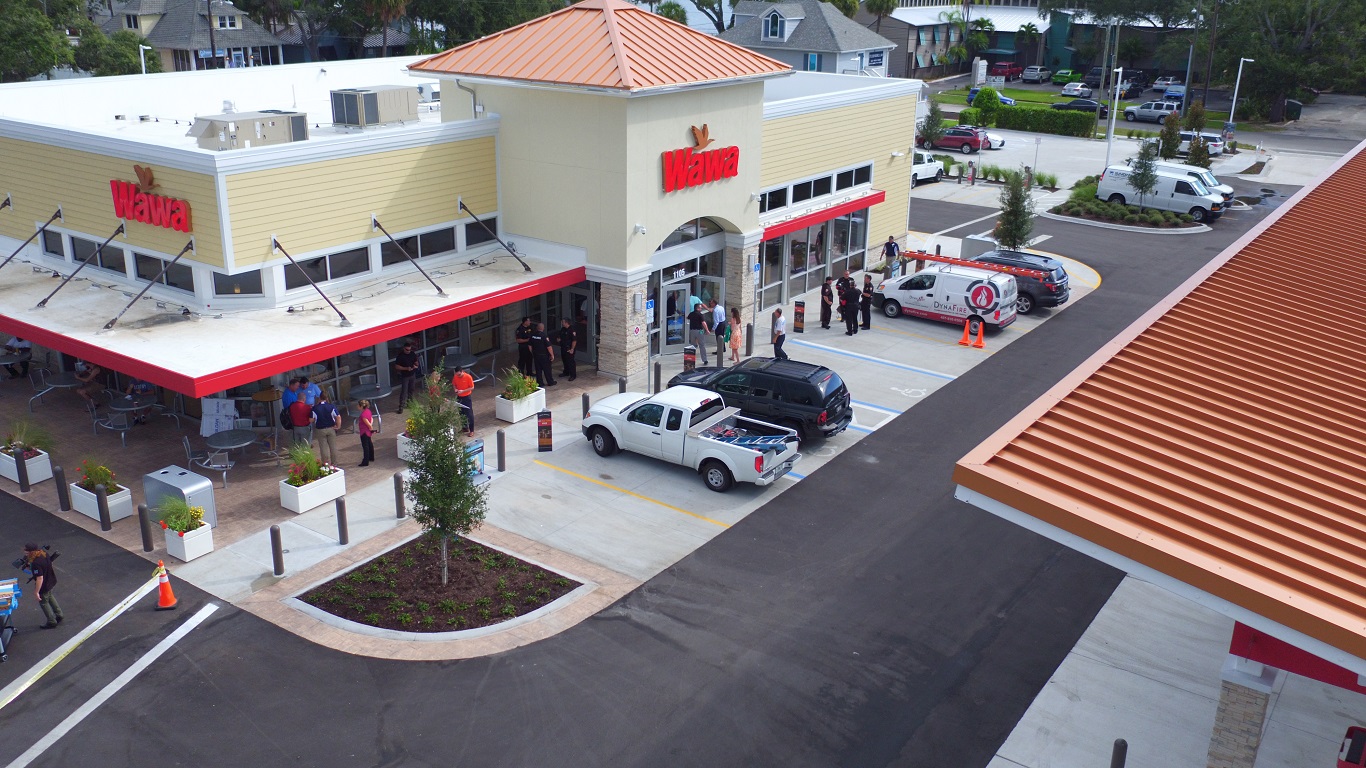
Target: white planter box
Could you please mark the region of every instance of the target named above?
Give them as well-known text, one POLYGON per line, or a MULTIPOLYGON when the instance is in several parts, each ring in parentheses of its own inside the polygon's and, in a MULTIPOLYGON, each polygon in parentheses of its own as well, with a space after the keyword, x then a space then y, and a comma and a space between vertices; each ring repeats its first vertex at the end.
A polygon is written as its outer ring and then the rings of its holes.
MULTIPOLYGON (((50 458, 47 453, 39 451, 38 455, 28 460, 26 466, 30 485, 52 478, 52 467, 50 458)), ((8 454, 0 453, 0 476, 17 483, 18 479, 16 461, 14 457, 8 454)))
POLYGON ((304 486, 295 487, 283 480, 279 481, 280 501, 282 506, 298 514, 320 506, 343 496, 346 491, 344 471, 339 469, 331 474, 304 486))
POLYGON ((165 545, 168 555, 184 562, 188 562, 213 551, 212 528, 205 522, 197 530, 188 532, 181 536, 176 532, 165 528, 165 545))
POLYGON ((412 450, 411 446, 414 441, 403 434, 397 435, 397 454, 399 459, 406 462, 411 460, 412 456, 411 452, 412 450))
MULTIPOLYGON (((96 494, 74 483, 69 484, 72 504, 75 510, 99 522, 99 517, 96 494)), ((111 521, 116 521, 132 516, 134 510, 132 500, 131 489, 125 486, 120 492, 107 495, 111 521)))
POLYGON ((531 417, 545 409, 545 388, 540 388, 527 397, 513 401, 507 400, 500 395, 495 397, 496 413, 496 419, 511 423, 515 423, 531 417))

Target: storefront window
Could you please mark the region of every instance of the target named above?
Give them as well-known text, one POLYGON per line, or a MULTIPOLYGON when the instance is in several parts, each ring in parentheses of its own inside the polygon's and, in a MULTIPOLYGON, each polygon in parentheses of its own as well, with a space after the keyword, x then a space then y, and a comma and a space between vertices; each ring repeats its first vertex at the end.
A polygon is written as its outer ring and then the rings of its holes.
POLYGON ((863 269, 865 265, 865 252, 867 245, 868 234, 867 230, 868 210, 866 208, 852 213, 850 217, 850 253, 848 270, 857 271, 863 269))
MULTIPOLYGON (((124 251, 120 248, 111 245, 105 247, 90 263, 91 265, 116 272, 126 277, 126 265, 124 251)), ((73 236, 71 240, 73 255, 76 262, 81 262, 92 256, 99 247, 99 243, 73 236)))
POLYGON ((386 239, 380 245, 382 267, 398 264, 407 263, 409 259, 404 255, 404 251, 414 259, 421 257, 419 249, 419 237, 415 235, 405 237, 395 238, 397 242, 386 239))
POLYGON ((287 289, 294 289, 309 286, 309 278, 318 283, 327 281, 327 266, 325 256, 301 262, 297 266, 290 264, 285 267, 285 283, 287 289))
POLYGON ((420 236, 420 256, 424 258, 438 254, 451 252, 456 250, 455 228, 444 228, 431 232, 425 233, 420 236))
POLYGON ((717 251, 701 256, 699 264, 699 274, 707 276, 720 277, 724 277, 724 251, 717 251))
POLYGON ((500 347, 500 337, 501 325, 500 310, 494 309, 472 315, 468 320, 469 324, 470 354, 479 355, 496 350, 500 347))
POLYGON ((178 263, 170 266, 162 276, 158 279, 165 262, 158 258, 147 255, 134 253, 134 260, 136 274, 139 279, 150 281, 156 281, 168 287, 192 293, 194 292, 193 270, 189 267, 178 263))
POLYGON ((43 251, 47 254, 64 258, 65 254, 63 246, 63 237, 60 233, 48 230, 44 230, 42 236, 43 251))
POLYGON ((357 248, 328 256, 330 279, 337 279, 351 275, 364 273, 369 271, 369 248, 357 248))
POLYGON ((213 277, 214 291, 216 295, 222 296, 245 295, 261 295, 263 291, 261 273, 259 269, 253 271, 230 275, 214 272, 213 277))
POLYGON ((481 219, 482 224, 487 226, 487 229, 479 223, 470 223, 465 225, 465 238, 466 248, 492 241, 496 239, 491 232, 497 232, 498 222, 497 217, 490 217, 481 219))
POLYGON ((763 286, 761 296, 761 305, 765 308, 777 305, 781 300, 784 259, 784 236, 764 241, 761 248, 762 263, 761 282, 763 286))

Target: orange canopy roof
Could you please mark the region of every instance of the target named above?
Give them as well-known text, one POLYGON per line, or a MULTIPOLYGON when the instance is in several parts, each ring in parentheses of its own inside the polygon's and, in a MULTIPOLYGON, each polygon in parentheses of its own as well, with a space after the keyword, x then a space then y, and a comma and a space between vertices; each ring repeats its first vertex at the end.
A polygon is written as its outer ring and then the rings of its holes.
POLYGON ((1317 184, 1308 186, 998 432, 958 462, 953 478, 966 492, 1028 516, 1152 569, 1358 659, 1366 659, 1366 346, 1366 318, 1359 292, 1366 276, 1366 219, 1356 210, 1366 182, 1366 147, 1363 143, 1317 184))
POLYGON ((791 73, 791 66, 695 30, 621 0, 585 0, 580 3, 427 58, 410 67, 411 71, 442 75, 491 78, 544 84, 613 89, 628 92, 744 78, 762 77, 791 73))

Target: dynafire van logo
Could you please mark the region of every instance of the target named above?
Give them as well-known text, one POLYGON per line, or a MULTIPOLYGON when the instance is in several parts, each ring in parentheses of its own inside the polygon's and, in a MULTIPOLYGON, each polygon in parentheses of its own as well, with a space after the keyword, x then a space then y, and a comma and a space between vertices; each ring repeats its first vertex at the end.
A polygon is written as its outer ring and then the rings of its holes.
POLYGON ((191 213, 189 203, 184 200, 153 194, 152 190, 158 187, 151 168, 133 165, 138 182, 128 182, 114 179, 110 183, 116 217, 159 226, 187 233, 191 232, 191 213))
POLYGON ((976 281, 969 286, 968 295, 969 304, 975 309, 983 313, 990 313, 996 310, 1000 302, 1000 296, 996 287, 988 281, 976 281))
POLYGON ((702 151, 714 142, 709 136, 709 128, 705 123, 700 129, 691 125, 691 132, 695 143, 694 147, 667 151, 662 154, 664 181, 664 191, 668 193, 713 182, 720 179, 738 176, 739 146, 702 151))

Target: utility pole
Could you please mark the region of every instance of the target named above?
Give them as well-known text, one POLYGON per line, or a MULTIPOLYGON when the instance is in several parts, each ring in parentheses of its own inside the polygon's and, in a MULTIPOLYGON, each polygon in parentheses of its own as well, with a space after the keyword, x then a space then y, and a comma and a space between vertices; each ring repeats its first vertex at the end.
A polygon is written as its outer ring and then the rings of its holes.
POLYGON ((1204 83, 1202 93, 1202 101, 1207 105, 1208 92, 1212 76, 1213 58, 1217 40, 1217 22, 1220 6, 1219 0, 1214 0, 1214 8, 1212 16, 1209 49, 1207 56, 1207 63, 1204 83))
POLYGON ((212 12, 212 0, 206 0, 206 16, 208 21, 208 25, 210 48, 210 61, 213 65, 213 68, 217 68, 217 52, 214 32, 216 25, 216 20, 212 12))
POLYGON ((1192 97, 1191 92, 1191 75, 1194 52, 1194 46, 1201 18, 1202 0, 1197 0, 1197 4, 1192 22, 1191 42, 1189 48, 1185 78, 1183 84, 1186 91, 1181 103, 1181 116, 1184 117, 1192 97))
MULTIPOLYGON (((1109 81, 1108 74, 1110 45, 1111 29, 1112 24, 1108 24, 1105 28, 1105 39, 1102 56, 1102 76, 1100 81, 1098 90, 1104 91, 1106 85, 1109 81)), ((1095 123, 1097 129, 1101 123, 1101 110, 1098 106, 1094 113, 1095 123)), ((1103 103, 1098 97, 1096 100, 1098 105, 1103 103)), ((1093 137, 1096 132, 1093 128, 1093 137)))

